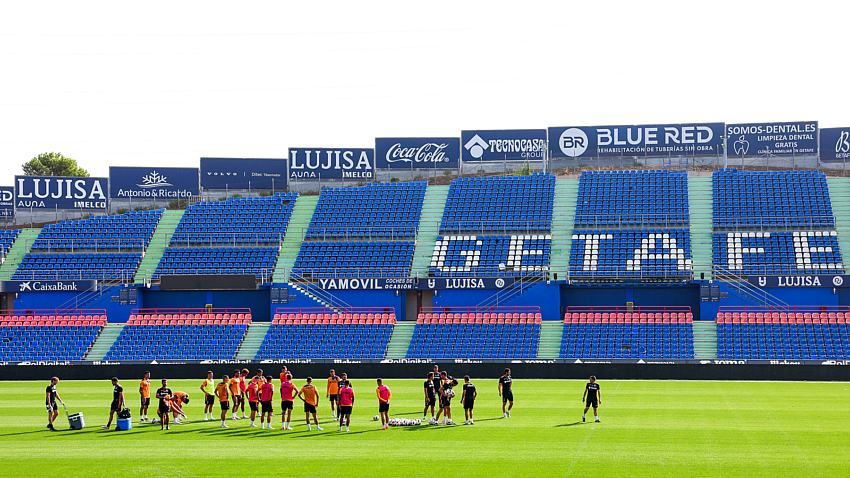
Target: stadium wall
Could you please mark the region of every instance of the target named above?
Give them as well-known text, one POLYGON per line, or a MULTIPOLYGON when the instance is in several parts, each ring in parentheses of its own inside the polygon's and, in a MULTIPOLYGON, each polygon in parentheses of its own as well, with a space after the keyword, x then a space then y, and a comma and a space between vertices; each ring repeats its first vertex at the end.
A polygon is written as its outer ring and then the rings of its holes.
POLYGON ((619 285, 613 286, 596 284, 592 285, 562 285, 560 299, 563 313, 568 306, 626 306, 628 302, 633 302, 634 306, 690 306, 694 317, 707 318, 700 315, 702 304, 699 300, 699 285, 690 284, 686 285, 658 286, 640 286, 632 287, 619 285))
POLYGON ((112 301, 112 297, 118 297, 120 287, 115 287, 102 296, 94 300, 74 302, 75 297, 87 297, 87 293, 62 292, 34 293, 24 292, 18 294, 14 301, 14 307, 16 311, 23 312, 27 310, 64 308, 65 309, 104 309, 109 322, 126 322, 133 309, 142 307, 142 305, 124 306, 112 301))
MULTIPOLYGON (((250 308, 254 320, 264 321, 269 320, 272 309, 270 302, 270 293, 268 288, 263 288, 258 290, 244 291, 219 290, 199 291, 164 291, 156 289, 141 289, 141 304, 131 307, 136 308, 156 309, 161 308, 202 308, 209 304, 216 308, 250 308)), ((118 322, 110 317, 109 322, 118 322)))
MULTIPOLYGON (((499 303, 498 306, 535 306, 540 307, 543 320, 558 320, 564 317, 559 313, 560 309, 559 285, 555 282, 541 282, 532 286, 524 292, 499 303)), ((493 298, 497 290, 468 290, 440 290, 433 300, 433 307, 474 307, 485 303, 491 306, 497 305, 493 298)))
MULTIPOLYGON (((712 361, 712 364, 624 364, 586 363, 576 364, 554 363, 440 363, 440 369, 447 371, 457 379, 468 373, 473 378, 498 378, 506 367, 510 367, 515 381, 520 383, 525 379, 582 380, 593 374, 603 380, 719 380, 742 381, 850 381, 850 366, 840 364, 834 365, 754 365, 731 364, 727 361, 712 361)), ((351 378, 422 379, 431 368, 431 362, 405 363, 355 363, 343 360, 330 363, 304 363, 282 362, 260 363, 233 361, 210 364, 159 364, 123 365, 117 362, 98 365, 48 365, 0 366, 0 380, 49 380, 53 375, 65 380, 102 380, 104 388, 110 387, 108 381, 113 375, 123 380, 137 379, 149 370, 153 377, 175 379, 203 378, 209 369, 218 377, 237 368, 247 368, 253 372, 260 368, 274 376, 279 372, 281 364, 287 365, 300 380, 306 377, 326 377, 329 369, 334 368, 338 373, 346 372, 351 378)))

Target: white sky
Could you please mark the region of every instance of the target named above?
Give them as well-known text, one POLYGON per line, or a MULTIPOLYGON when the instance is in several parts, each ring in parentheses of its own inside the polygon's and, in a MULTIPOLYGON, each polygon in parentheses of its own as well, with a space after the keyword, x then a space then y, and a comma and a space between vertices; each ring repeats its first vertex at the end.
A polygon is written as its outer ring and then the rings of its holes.
POLYGON ((550 126, 698 122, 738 122, 820 120, 821 127, 850 126, 845 114, 850 102, 846 90, 849 2, 751 2, 489 1, 373 2, 67 1, 5 2, 0 5, 0 185, 11 185, 20 165, 41 152, 56 151, 78 160, 94 176, 108 176, 108 165, 197 167, 200 156, 285 158, 288 147, 373 147, 375 136, 459 136, 461 129, 545 128, 550 126))

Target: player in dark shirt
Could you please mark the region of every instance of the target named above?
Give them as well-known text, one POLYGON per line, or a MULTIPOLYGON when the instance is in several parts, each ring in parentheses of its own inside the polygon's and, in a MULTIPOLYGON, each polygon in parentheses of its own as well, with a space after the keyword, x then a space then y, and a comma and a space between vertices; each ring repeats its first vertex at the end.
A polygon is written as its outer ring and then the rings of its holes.
POLYGON ((155 397, 159 399, 159 403, 157 413, 160 416, 161 430, 170 430, 169 424, 170 416, 170 400, 173 393, 172 390, 168 387, 166 379, 162 379, 162 386, 158 389, 157 389, 155 397))
POLYGON ((47 410, 49 423, 47 428, 52 431, 57 431, 52 424, 58 415, 58 411, 56 403, 57 398, 64 407, 64 403, 59 396, 56 389, 59 379, 56 377, 52 377, 50 384, 46 389, 46 408, 47 410))
POLYGON ((477 391, 475 385, 470 382, 470 377, 465 374, 462 396, 462 401, 465 414, 465 420, 464 425, 474 425, 473 415, 474 401, 477 396, 477 391))
POLYGON ((439 420, 441 414, 443 414, 445 418, 440 424, 445 424, 452 425, 451 403, 451 399, 454 395, 453 387, 459 383, 451 377, 448 377, 445 371, 440 373, 441 379, 443 383, 439 391, 440 409, 437 414, 436 419, 439 420))
POLYGON ((600 386, 596 381, 596 376, 590 376, 589 381, 586 385, 586 387, 582 397, 582 401, 585 401, 586 408, 584 410, 582 419, 583 423, 586 419, 586 414, 589 408, 592 406, 595 419, 595 422, 599 423, 600 421, 598 417, 598 406, 602 403, 600 386))
POLYGON ((499 393, 503 401, 503 418, 507 418, 511 417, 510 411, 513 405, 512 381, 510 368, 506 368, 504 371, 504 375, 500 377, 498 385, 499 393))
POLYGON ((425 408, 423 412, 423 423, 427 418, 427 413, 430 406, 432 419, 435 415, 436 397, 436 390, 434 386, 433 372, 429 372, 426 381, 424 382, 425 408))
POLYGON ((111 380, 113 387, 113 400, 111 404, 108 424, 100 427, 109 430, 114 417, 117 412, 124 408, 125 404, 124 400, 123 387, 119 383, 117 377, 113 377, 111 380))

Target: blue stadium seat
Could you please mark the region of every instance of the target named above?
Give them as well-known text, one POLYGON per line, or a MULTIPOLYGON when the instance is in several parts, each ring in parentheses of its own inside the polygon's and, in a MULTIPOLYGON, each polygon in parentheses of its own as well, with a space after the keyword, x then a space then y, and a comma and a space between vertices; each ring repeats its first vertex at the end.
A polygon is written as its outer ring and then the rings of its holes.
POLYGON ((341 238, 407 238, 416 236, 427 184, 423 181, 401 183, 371 183, 363 187, 343 188, 329 188, 322 191, 306 234, 307 240, 341 238))
POLYGON ((254 198, 231 198, 225 201, 202 202, 194 204, 187 209, 173 235, 170 244, 187 246, 196 245, 207 245, 218 246, 248 244, 281 244, 298 195, 297 193, 278 193, 274 196, 254 198))
POLYGON ((738 318, 739 313, 734 313, 735 318, 724 318, 720 313, 717 320, 717 353, 719 359, 805 360, 847 360, 850 355, 850 346, 845 314, 837 313, 788 314, 784 313, 761 314, 745 313, 739 314, 744 318, 738 318))
POLYGON ((405 277, 409 275, 415 245, 413 241, 341 241, 337 242, 307 242, 303 243, 294 264, 292 273, 293 277, 315 278, 328 277, 405 277))
POLYGON ((130 322, 126 325, 106 356, 106 360, 159 360, 163 359, 210 360, 233 360, 250 322, 250 316, 244 319, 236 319, 227 314, 221 319, 198 319, 201 315, 190 314, 184 318, 158 318, 161 316, 147 316, 131 317, 130 322))
POLYGON ((152 278, 156 279, 164 275, 187 274, 255 274, 262 277, 270 277, 274 270, 278 254, 279 247, 172 247, 166 249, 152 278))
POLYGON ((442 217, 440 232, 444 234, 481 233, 539 232, 550 231, 554 206, 555 176, 549 173, 535 173, 529 176, 489 178, 460 178, 452 181, 442 217))
POLYGON ((816 229, 836 228, 825 173, 817 171, 739 171, 735 168, 727 168, 713 173, 712 180, 714 201, 713 224, 715 228, 736 228, 740 229, 753 228, 816 229))
POLYGON ((35 252, 42 251, 104 251, 109 250, 134 251, 145 250, 162 215, 163 209, 153 211, 133 211, 118 215, 93 216, 87 219, 67 220, 45 226, 30 249, 35 252))
POLYGON ((131 280, 137 270, 142 258, 142 253, 116 252, 108 253, 26 253, 12 279, 17 280, 37 279, 48 280, 95 279, 102 280, 131 280))
POLYGON ((692 271, 692 263, 690 233, 688 229, 612 229, 608 230, 577 230, 573 231, 570 261, 570 274, 576 280, 588 280, 610 279, 615 280, 665 278, 672 280, 688 280, 692 271))
POLYGON ((539 274, 543 276, 548 270, 551 247, 551 234, 537 235, 489 236, 438 236, 432 256, 428 275, 436 277, 522 276, 539 274))
POLYGON ((78 361, 84 358, 106 322, 106 317, 101 315, 87 316, 62 314, 51 316, 4 316, 0 322, 0 361, 78 361))
POLYGON ((380 319, 366 318, 367 314, 349 314, 350 319, 336 318, 342 316, 330 315, 322 319, 300 319, 301 315, 292 314, 273 321, 255 358, 257 360, 309 359, 381 359, 385 357, 387 345, 393 330, 394 314, 390 318, 380 319))
POLYGON ((634 227, 638 226, 657 227, 683 225, 689 223, 688 183, 686 171, 650 170, 646 171, 617 171, 583 172, 580 177, 575 219, 575 227, 612 226, 634 227))
POLYGON ((713 234, 713 262, 718 265, 733 272, 744 275, 831 274, 843 274, 844 270, 838 239, 836 231, 760 232, 730 232, 713 234))
MULTIPOLYGON (((406 357, 424 359, 447 359, 451 358, 468 359, 529 359, 537 357, 540 333, 540 322, 534 323, 534 318, 527 324, 525 318, 481 319, 483 318, 427 318, 418 320, 411 339, 406 357)), ((512 316, 521 314, 500 314, 512 316)))
POLYGON ((678 316, 678 318, 662 318, 663 314, 640 314, 636 313, 614 314, 618 318, 608 318, 609 314, 576 314, 566 313, 560 351, 560 358, 574 359, 683 359, 694 358, 693 333, 692 319, 684 318, 685 314, 665 314, 678 316), (595 316, 590 318, 582 317, 585 315, 595 316))

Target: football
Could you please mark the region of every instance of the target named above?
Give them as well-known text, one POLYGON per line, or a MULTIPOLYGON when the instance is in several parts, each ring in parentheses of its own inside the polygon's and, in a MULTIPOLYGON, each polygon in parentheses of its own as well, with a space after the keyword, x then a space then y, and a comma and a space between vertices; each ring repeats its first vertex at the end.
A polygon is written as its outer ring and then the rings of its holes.
POLYGON ((435 425, 437 424, 437 420, 436 419, 432 417, 432 418, 428 420, 428 424, 431 425, 435 425))
POLYGON ((450 398, 454 397, 455 395, 455 393, 453 389, 449 389, 445 390, 445 395, 450 398))
POLYGON ((378 421, 379 419, 379 415, 374 415, 373 417, 373 421, 378 421))

